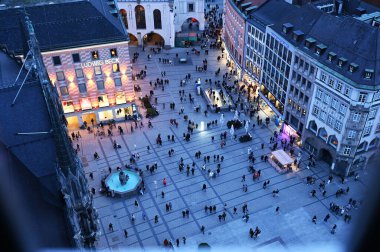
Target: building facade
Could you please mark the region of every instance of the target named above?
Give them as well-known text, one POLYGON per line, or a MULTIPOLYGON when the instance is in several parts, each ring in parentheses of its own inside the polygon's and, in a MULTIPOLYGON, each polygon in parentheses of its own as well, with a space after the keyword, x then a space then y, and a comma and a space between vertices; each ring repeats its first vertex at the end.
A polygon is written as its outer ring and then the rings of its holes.
POLYGON ((268 105, 283 122, 281 128, 284 133, 298 138, 300 144, 316 158, 326 161, 334 172, 345 175, 357 167, 364 167, 369 158, 378 150, 380 133, 379 116, 379 102, 380 78, 376 75, 379 67, 375 60, 380 49, 376 43, 379 31, 374 25, 357 20, 351 16, 333 17, 326 11, 313 5, 295 6, 280 0, 269 0, 248 13, 241 11, 242 2, 227 1, 224 32, 225 43, 234 62, 239 62, 239 51, 233 46, 238 45, 239 32, 231 26, 239 27, 241 22, 246 22, 243 67, 243 78, 249 82, 258 83, 262 104, 268 105), (365 38, 359 34, 367 34, 365 38))
MULTIPOLYGON (((115 5, 99 0, 81 1, 47 5, 42 8, 40 6, 28 7, 31 19, 35 25, 36 34, 39 41, 43 59, 51 81, 57 88, 69 128, 78 128, 86 122, 89 125, 112 120, 120 120, 136 118, 138 114, 135 103, 134 89, 131 80, 131 65, 129 55, 129 39, 115 5), (63 15, 49 15, 53 12, 70 13, 70 19, 63 15)), ((0 33, 0 43, 4 49, 10 52, 17 58, 24 60, 24 44, 22 31, 17 27, 5 25, 0 33), (11 41, 7 33, 15 34, 11 41)), ((18 21, 19 14, 17 9, 8 9, 1 12, 4 20, 18 21)))
POLYGON ((203 30, 205 21, 204 16, 204 0, 144 0, 140 1, 122 0, 118 0, 117 3, 123 23, 128 30, 129 36, 131 41, 130 45, 151 45, 171 47, 175 47, 175 34, 182 31, 184 26, 190 20, 198 25, 199 30, 203 30))
POLYGON ((136 108, 133 102, 135 99, 134 92, 130 77, 131 67, 129 57, 128 42, 118 42, 80 48, 42 52, 43 59, 51 80, 58 88, 64 112, 69 125, 77 127, 81 125, 85 122, 89 125, 93 122, 95 124, 104 121, 113 120, 122 120, 131 118, 137 113, 136 108))

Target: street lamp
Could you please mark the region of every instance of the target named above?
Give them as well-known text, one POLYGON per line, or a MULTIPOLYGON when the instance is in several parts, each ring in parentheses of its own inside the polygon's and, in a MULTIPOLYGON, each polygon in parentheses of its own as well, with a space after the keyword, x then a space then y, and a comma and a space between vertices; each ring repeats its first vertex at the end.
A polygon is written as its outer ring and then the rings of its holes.
POLYGON ((156 197, 157 199, 157 180, 152 181, 154 182, 155 186, 155 191, 156 197))

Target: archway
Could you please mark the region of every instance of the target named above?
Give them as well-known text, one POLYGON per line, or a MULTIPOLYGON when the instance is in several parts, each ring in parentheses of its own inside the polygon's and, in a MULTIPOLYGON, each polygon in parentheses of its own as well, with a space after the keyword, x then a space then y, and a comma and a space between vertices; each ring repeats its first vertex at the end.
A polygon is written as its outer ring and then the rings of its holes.
POLYGON ((309 128, 312 132, 317 133, 318 129, 318 127, 314 120, 312 121, 310 121, 309 126, 309 128))
POLYGON ((333 136, 330 136, 329 139, 329 144, 336 149, 338 147, 338 143, 339 143, 337 138, 334 134, 333 136))
POLYGON ((123 22, 126 28, 127 29, 128 29, 128 25, 127 12, 125 9, 120 9, 120 15, 123 22))
POLYGON ((129 46, 138 46, 138 39, 132 34, 130 33, 128 34, 130 39, 129 46))
POLYGON ((328 135, 326 130, 324 128, 320 128, 319 131, 318 136, 326 142, 327 142, 328 135))
POLYGON ((379 138, 374 138, 369 144, 368 149, 376 148, 378 146, 379 138))
POLYGON ((160 34, 153 32, 151 32, 147 34, 143 37, 144 46, 164 46, 165 44, 165 42, 163 38, 160 34))
POLYGON ((366 147, 367 147, 368 143, 369 142, 365 141, 361 143, 357 146, 356 153, 363 151, 365 151, 366 147))
POLYGON ((191 17, 185 20, 181 27, 181 31, 184 32, 188 32, 195 31, 195 32, 199 31, 199 21, 196 19, 191 17))
POLYGON ((332 165, 333 161, 333 157, 330 152, 329 150, 322 148, 319 152, 319 154, 318 159, 323 161, 327 163, 330 167, 332 165))

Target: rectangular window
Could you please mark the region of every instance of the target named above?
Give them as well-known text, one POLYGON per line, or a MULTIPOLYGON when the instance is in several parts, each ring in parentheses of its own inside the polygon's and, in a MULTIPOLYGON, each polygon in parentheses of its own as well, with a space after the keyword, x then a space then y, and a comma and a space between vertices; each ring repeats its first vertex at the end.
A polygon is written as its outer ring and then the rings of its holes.
POLYGON ((340 132, 342 128, 342 123, 338 121, 336 121, 335 124, 334 128, 338 131, 340 132))
POLYGON ((344 95, 348 97, 350 96, 351 90, 351 89, 346 87, 345 90, 344 95))
POLYGON ((84 77, 83 70, 81 69, 75 69, 76 77, 79 78, 83 78, 84 77))
POLYGON ((341 82, 338 81, 336 86, 336 90, 340 92, 341 92, 343 86, 341 82))
POLYGON ((327 118, 327 124, 332 127, 334 124, 334 119, 330 114, 327 118))
POLYGON ((307 96, 305 96, 304 101, 306 104, 308 103, 309 99, 309 97, 307 96))
POLYGON ((327 113, 325 111, 321 111, 320 115, 320 119, 323 121, 325 121, 327 116, 327 113))
POLYGON ((328 85, 329 87, 333 87, 334 86, 334 82, 336 82, 332 79, 329 79, 328 85))
POLYGON ((116 87, 121 86, 122 86, 122 83, 121 78, 114 78, 114 83, 116 87))
POLYGON ((98 80, 97 82, 96 80, 97 89, 100 90, 104 90, 105 86, 104 85, 104 81, 102 80, 98 80))
POLYGON ((319 99, 322 99, 323 92, 321 91, 323 90, 317 89, 317 93, 316 97, 319 99))
POLYGON ((119 64, 118 63, 114 63, 113 65, 112 63, 112 69, 113 73, 121 72, 120 71, 119 64))
POLYGON ((344 115, 345 115, 347 108, 347 106, 343 104, 341 104, 339 110, 340 113, 344 115))
POLYGON ((74 53, 76 54, 72 54, 72 58, 74 63, 78 63, 81 62, 80 54, 78 53, 74 53))
POLYGON ((61 61, 60 56, 53 56, 52 58, 53 64, 54 66, 58 66, 61 65, 61 61))
POLYGON ((95 75, 102 75, 102 71, 101 66, 96 66, 95 68, 94 66, 94 71, 95 75))
POLYGON ((356 134, 356 131, 354 130, 349 130, 348 134, 348 138, 351 139, 355 138, 356 134))
POLYGON ((375 117, 377 112, 377 109, 371 109, 369 113, 368 118, 371 119, 375 117))
POLYGON ((361 118, 361 113, 357 112, 356 111, 353 115, 353 119, 351 119, 355 122, 359 122, 361 118))
POLYGON ((317 116, 319 113, 319 108, 316 106, 313 107, 313 112, 312 113, 317 116))
POLYGON ((110 57, 113 58, 118 57, 117 49, 116 48, 112 48, 111 50, 110 48, 110 57))
POLYGON ((380 123, 378 123, 376 129, 376 133, 380 132, 380 123))
POLYGON ((62 96, 67 96, 69 94, 67 86, 63 86, 61 87, 60 88, 60 92, 62 96))
POLYGON ((333 98, 331 103, 331 107, 336 110, 339 104, 338 100, 334 98, 333 98))
POLYGON ((99 55, 98 51, 93 51, 92 50, 91 55, 92 60, 98 60, 99 59, 99 55))
POLYGON ((374 94, 373 101, 375 101, 380 100, 380 91, 378 91, 378 92, 374 94))
POLYGON ((345 146, 343 154, 346 155, 350 155, 351 153, 351 147, 349 146, 345 146))
POLYGON ((78 86, 79 92, 82 93, 86 93, 87 91, 87 89, 85 83, 79 83, 78 86))
POLYGON ((360 92, 358 101, 361 102, 366 102, 366 101, 368 94, 369 93, 361 92, 360 92))
POLYGON ((194 3, 189 3, 188 6, 188 12, 194 12, 194 3))
POLYGON ((371 132, 374 120, 370 120, 372 121, 368 121, 365 128, 364 129, 363 134, 366 135, 370 134, 371 132))
POLYGON ((327 77, 323 72, 321 75, 321 80, 322 82, 326 82, 327 77))
POLYGON ((65 80, 65 76, 63 71, 58 71, 60 72, 56 72, 56 76, 58 81, 64 81, 65 80))
POLYGON ((324 103, 328 104, 329 106, 331 101, 331 96, 327 94, 325 94, 324 98, 323 102, 324 100, 324 103))

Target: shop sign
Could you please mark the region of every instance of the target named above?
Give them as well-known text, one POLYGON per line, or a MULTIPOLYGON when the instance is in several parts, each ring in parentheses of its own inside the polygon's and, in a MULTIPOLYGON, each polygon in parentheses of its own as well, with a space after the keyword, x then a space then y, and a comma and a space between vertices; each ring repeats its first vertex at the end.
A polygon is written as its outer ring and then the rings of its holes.
POLYGON ((82 68, 85 68, 99 66, 111 64, 120 63, 119 58, 113 58, 104 60, 99 60, 88 62, 82 63, 80 64, 82 68))

